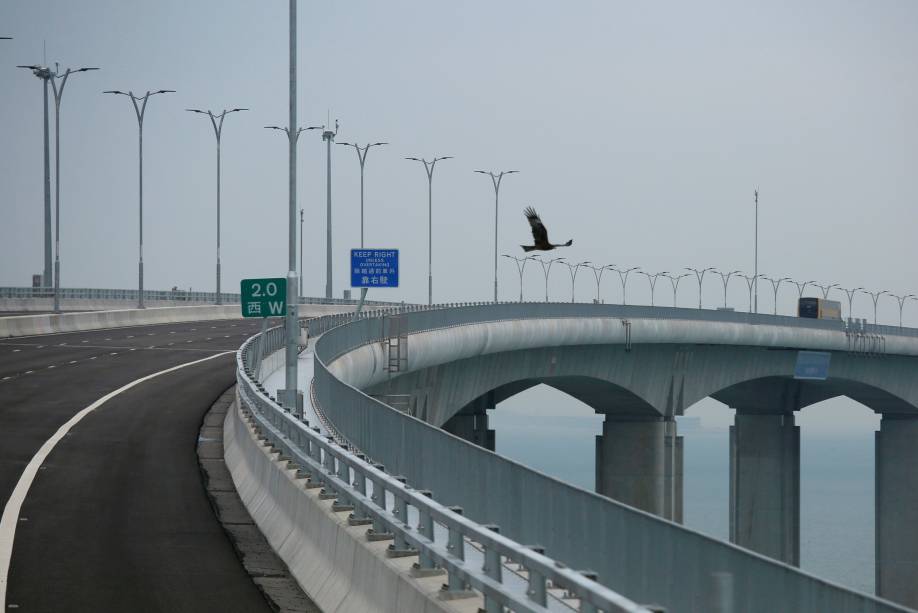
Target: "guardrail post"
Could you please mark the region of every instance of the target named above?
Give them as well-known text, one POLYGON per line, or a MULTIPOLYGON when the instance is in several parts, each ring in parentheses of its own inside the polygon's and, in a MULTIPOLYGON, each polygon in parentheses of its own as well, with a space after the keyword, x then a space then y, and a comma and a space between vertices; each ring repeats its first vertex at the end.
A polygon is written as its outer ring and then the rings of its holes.
POLYGON ((409 545, 405 538, 404 531, 409 530, 407 508, 408 508, 407 501, 398 490, 393 490, 394 503, 393 514, 401 524, 400 529, 394 531, 394 541, 388 548, 387 553, 389 557, 405 557, 419 553, 409 545))
MULTIPOLYGON (((486 547, 485 551, 483 571, 490 578, 502 584, 502 572, 501 557, 498 550, 493 547, 486 547)), ((484 604, 485 613, 503 613, 503 605, 487 595, 485 595, 484 604)))
MULTIPOLYGON (((392 539, 394 535, 390 532, 380 518, 384 515, 387 509, 386 491, 384 486, 381 481, 371 477, 370 479, 373 489, 371 498, 380 509, 378 517, 374 517, 373 522, 373 526, 367 532, 367 538, 371 541, 385 540, 392 539)), ((377 470, 384 471, 385 467, 381 464, 374 464, 377 470)))
POLYGON ((544 576, 536 570, 527 568, 529 576, 529 584, 527 594, 531 600, 542 606, 547 606, 547 596, 546 581, 544 576))
MULTIPOLYGON (((447 548, 451 556, 459 560, 460 562, 464 562, 465 558, 464 546, 465 544, 463 535, 456 525, 447 525, 448 529, 448 543, 447 548)), ((469 587, 465 580, 456 571, 448 569, 448 576, 447 591, 455 593, 458 595, 463 595, 467 592, 469 587)), ((462 507, 452 506, 450 510, 462 516, 463 512, 462 507)))

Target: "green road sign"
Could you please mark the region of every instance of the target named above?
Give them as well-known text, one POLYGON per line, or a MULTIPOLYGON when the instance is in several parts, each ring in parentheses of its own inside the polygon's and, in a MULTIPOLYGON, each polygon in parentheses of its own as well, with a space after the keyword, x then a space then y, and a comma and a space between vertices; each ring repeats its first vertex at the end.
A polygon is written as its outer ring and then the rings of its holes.
POLYGON ((241 308, 243 317, 280 317, 286 315, 286 294, 287 282, 285 278, 268 278, 264 279, 242 279, 241 284, 241 308))

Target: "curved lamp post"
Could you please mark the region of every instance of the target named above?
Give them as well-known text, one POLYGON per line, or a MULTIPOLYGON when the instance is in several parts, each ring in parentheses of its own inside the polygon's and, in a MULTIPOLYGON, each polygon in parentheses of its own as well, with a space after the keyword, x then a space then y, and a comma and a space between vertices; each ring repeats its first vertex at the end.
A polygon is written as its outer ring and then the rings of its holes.
POLYGON ((596 283, 596 303, 599 304, 601 303, 600 294, 600 288, 602 276, 605 270, 610 269, 614 269, 614 265, 609 265, 597 266, 591 265, 587 267, 593 271, 593 272, 596 283))
POLYGON ((756 280, 759 275, 754 275, 750 276, 743 273, 737 273, 737 277, 738 276, 742 278, 746 281, 748 287, 749 299, 749 313, 752 313, 753 309, 753 292, 756 282, 756 280))
POLYGON ((718 270, 714 270, 720 277, 722 281, 724 292, 724 308, 727 309, 727 296, 728 286, 730 279, 733 275, 737 275, 741 273, 741 271, 737 270, 732 271, 724 273, 724 272, 718 270))
POLYGON ((208 116, 213 127, 216 139, 217 168, 216 185, 216 300, 217 305, 222 305, 221 282, 221 261, 220 257, 221 229, 221 142, 223 122, 227 114, 237 112, 246 111, 246 108, 235 108, 224 110, 216 115, 210 110, 205 111, 200 109, 186 109, 186 111, 208 116))
POLYGON ((138 123, 139 176, 139 249, 138 272, 138 308, 144 309, 143 270, 143 122, 147 104, 151 96, 168 93, 172 93, 176 91, 163 89, 154 91, 147 91, 144 96, 135 96, 132 91, 125 92, 117 90, 109 90, 102 92, 130 97, 138 123))
POLYGON ((432 305, 432 181, 434 169, 438 161, 452 159, 453 156, 444 156, 440 157, 434 157, 429 163, 426 158, 408 157, 404 159, 414 161, 421 162, 424 166, 428 180, 429 188, 429 196, 428 200, 429 208, 428 257, 429 262, 428 273, 428 305, 432 305))
POLYGON ((519 172, 515 170, 503 171, 496 173, 489 171, 479 170, 475 170, 474 173, 484 174, 490 176, 494 188, 495 196, 494 253, 494 302, 498 302, 498 281, 497 277, 498 245, 498 219, 499 189, 503 176, 511 174, 515 174, 519 172))
POLYGON ((519 301, 523 302, 523 275, 526 263, 535 258, 531 256, 520 258, 507 254, 503 254, 503 257, 513 260, 516 264, 520 281, 520 297, 519 301))
POLYGON ((580 267, 587 267, 592 263, 588 261, 572 264, 566 261, 559 262, 567 267, 571 278, 571 303, 575 302, 575 280, 580 267))
POLYGON ((338 145, 347 146, 353 146, 356 151, 360 167, 360 247, 364 248, 364 170, 367 154, 370 148, 376 146, 384 146, 390 144, 387 142, 381 142, 369 143, 362 147, 358 144, 345 142, 339 142, 338 145))
POLYGON ((913 294, 901 295, 890 294, 889 295, 897 300, 899 305, 899 327, 902 328, 903 314, 904 303, 908 299, 914 299, 917 297, 913 294))
POLYGON ((865 291, 863 287, 859 287, 850 289, 843 288, 836 286, 847 294, 849 307, 848 316, 850 319, 852 316, 853 298, 856 293, 860 291, 865 291))
MULTIPOLYGON (((45 169, 46 225, 45 232, 46 240, 50 238, 50 184, 48 156, 47 109, 47 87, 50 82, 53 93, 55 105, 55 231, 54 245, 55 249, 54 262, 54 304, 53 309, 55 313, 60 313, 60 145, 60 108, 63 94, 67 81, 72 74, 89 71, 100 70, 96 67, 84 67, 76 69, 67 68, 61 75, 59 65, 55 63, 55 69, 34 65, 22 66, 18 67, 32 70, 33 74, 45 82, 45 169)), ((50 255, 46 244, 46 257, 50 255)), ((45 283, 46 287, 50 279, 46 278, 45 283)))
POLYGON ((670 274, 663 275, 669 279, 673 290, 673 307, 677 307, 677 293, 679 284, 682 278, 689 276, 689 273, 685 273, 678 275, 674 276, 670 274))
POLYGON ((650 286, 651 292, 651 306, 654 306, 654 302, 655 286, 657 281, 660 276, 668 276, 668 271, 665 271, 652 274, 641 270, 639 270, 635 273, 643 275, 647 278, 650 286))
POLYGON ((638 271, 641 267, 633 267, 623 270, 611 266, 611 269, 619 274, 620 279, 622 286, 623 293, 622 300, 622 305, 626 305, 626 289, 628 276, 631 272, 638 271))
POLYGON ((874 325, 877 325, 877 307, 878 301, 881 296, 889 293, 888 290, 883 290, 879 292, 871 292, 865 290, 864 293, 870 295, 873 301, 874 311, 874 325))
POLYGON ((716 269, 712 267, 701 269, 697 269, 690 267, 684 267, 685 270, 693 272, 695 275, 699 285, 699 297, 698 308, 701 309, 702 307, 702 297, 703 279, 706 272, 713 271, 716 269))
POLYGON ((780 278, 776 279, 763 275, 762 274, 762 278, 763 278, 771 283, 773 289, 774 297, 774 309, 773 314, 777 315, 777 297, 780 286, 782 282, 791 280, 788 278, 780 278))
POLYGON ((564 261, 565 259, 564 257, 560 257, 552 259, 547 262, 538 257, 533 257, 533 259, 541 264, 545 281, 545 302, 548 302, 549 298, 548 291, 548 281, 551 267, 555 262, 564 261))
POLYGON ((814 281, 806 281, 801 283, 792 279, 787 280, 792 283, 797 287, 798 291, 798 300, 803 298, 803 293, 808 285, 814 284, 814 281))
POLYGON ((810 282, 811 285, 817 287, 821 290, 823 295, 823 299, 828 300, 828 295, 831 290, 837 288, 841 289, 839 284, 835 283, 826 285, 824 285, 814 282, 810 282))

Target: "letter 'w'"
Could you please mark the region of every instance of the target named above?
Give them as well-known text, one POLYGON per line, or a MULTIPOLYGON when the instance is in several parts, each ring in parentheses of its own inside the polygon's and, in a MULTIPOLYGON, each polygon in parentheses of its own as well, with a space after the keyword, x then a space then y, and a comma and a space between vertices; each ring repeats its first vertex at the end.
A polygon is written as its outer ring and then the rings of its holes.
POLYGON ((267 302, 269 311, 272 315, 277 315, 282 313, 283 309, 284 303, 279 301, 273 302, 267 302))

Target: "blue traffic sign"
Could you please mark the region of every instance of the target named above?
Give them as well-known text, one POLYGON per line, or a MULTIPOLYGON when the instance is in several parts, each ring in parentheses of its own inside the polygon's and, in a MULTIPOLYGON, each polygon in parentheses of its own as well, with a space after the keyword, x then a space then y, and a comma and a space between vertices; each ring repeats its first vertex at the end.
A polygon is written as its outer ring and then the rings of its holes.
POLYGON ((794 379, 803 380, 826 380, 828 377, 831 357, 831 353, 827 352, 805 351, 798 351, 797 359, 795 366, 794 379))
POLYGON ((399 253, 398 249, 351 249, 351 286, 363 288, 378 287, 398 287, 398 267, 399 253))

